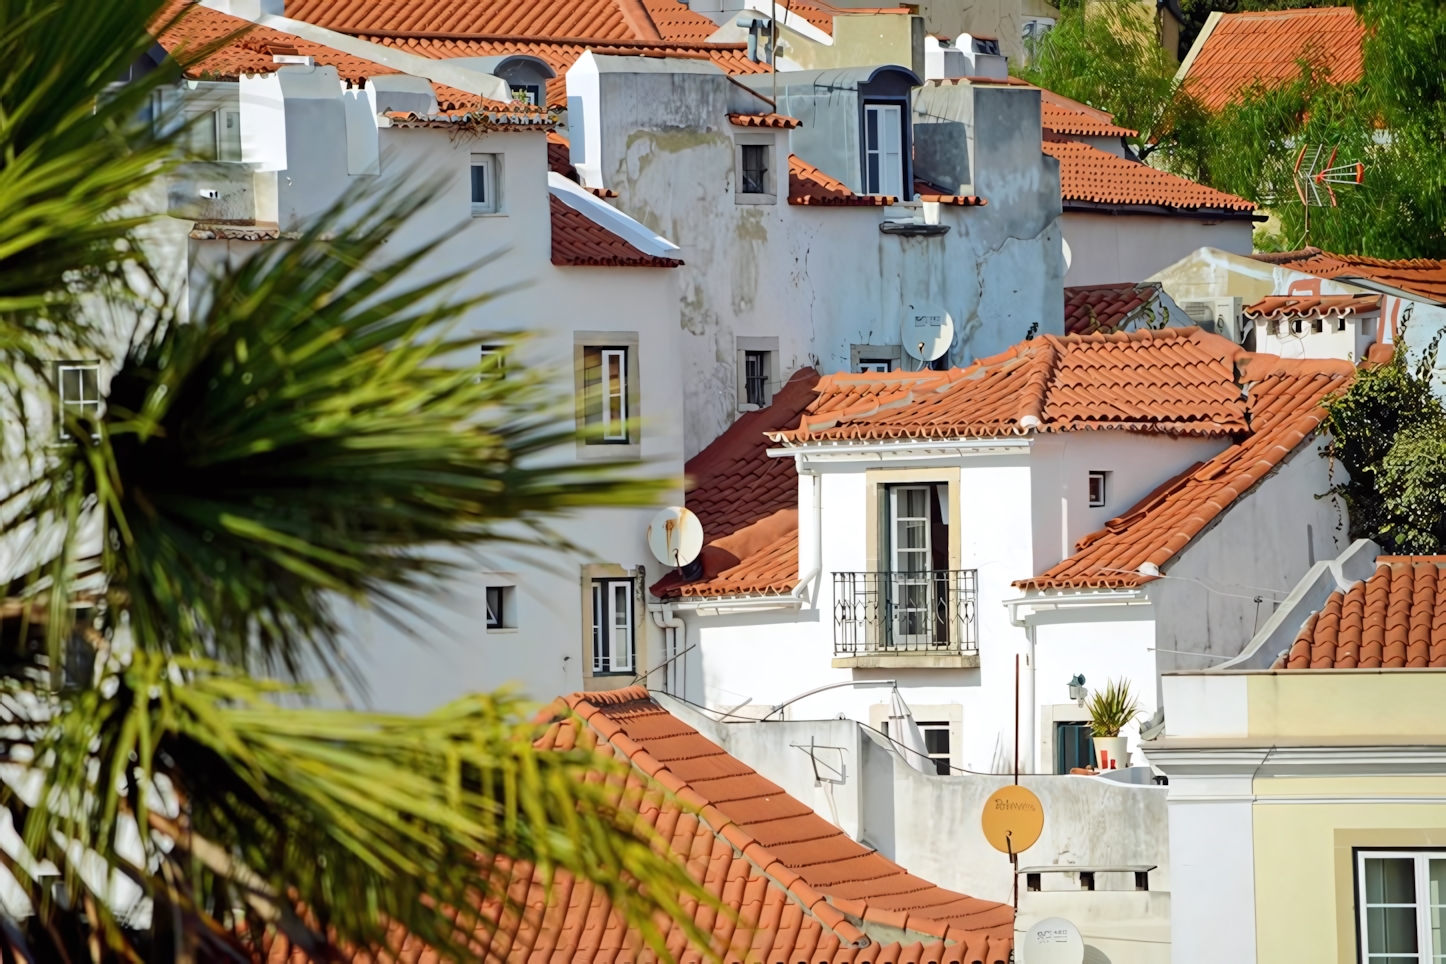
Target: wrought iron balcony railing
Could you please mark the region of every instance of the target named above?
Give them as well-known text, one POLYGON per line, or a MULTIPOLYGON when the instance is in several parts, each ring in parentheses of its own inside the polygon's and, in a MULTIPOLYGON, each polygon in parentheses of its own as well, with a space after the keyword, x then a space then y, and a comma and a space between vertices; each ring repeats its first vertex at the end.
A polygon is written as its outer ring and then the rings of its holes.
POLYGON ((873 654, 905 654, 958 655, 978 653, 977 601, 977 570, 941 570, 908 572, 834 572, 835 657, 846 657, 873 654))

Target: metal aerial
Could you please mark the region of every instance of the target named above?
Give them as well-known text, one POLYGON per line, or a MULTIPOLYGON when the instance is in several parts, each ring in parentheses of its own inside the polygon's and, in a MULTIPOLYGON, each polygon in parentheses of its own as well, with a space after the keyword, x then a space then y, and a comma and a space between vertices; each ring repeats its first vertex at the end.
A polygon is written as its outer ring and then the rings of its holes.
POLYGON ((1338 207, 1338 200, 1332 185, 1360 185, 1364 183, 1365 165, 1359 161, 1337 164, 1338 147, 1332 147, 1329 154, 1322 163, 1325 145, 1302 144, 1293 166, 1292 173, 1297 195, 1304 209, 1305 223, 1305 237, 1303 245, 1309 241, 1309 211, 1312 206, 1321 207, 1327 206, 1338 207))

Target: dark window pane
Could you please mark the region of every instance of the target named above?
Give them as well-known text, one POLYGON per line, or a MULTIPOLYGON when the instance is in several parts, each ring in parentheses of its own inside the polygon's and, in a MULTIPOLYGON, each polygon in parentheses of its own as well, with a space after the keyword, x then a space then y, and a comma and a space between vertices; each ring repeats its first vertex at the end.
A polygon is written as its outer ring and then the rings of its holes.
POLYGON ((471 199, 473 203, 483 204, 488 203, 488 180, 487 176, 488 170, 485 165, 472 165, 471 170, 471 180, 472 194, 471 199))
POLYGON ((950 750, 949 730, 945 727, 925 728, 923 732, 926 750, 931 756, 939 754, 948 754, 950 750))
POLYGON ((948 775, 951 773, 949 761, 946 757, 939 759, 934 759, 937 775, 948 775))
POLYGON ((1369 858, 1365 860, 1366 880, 1366 904, 1415 904, 1414 860, 1407 858, 1369 858))
POLYGON ((1368 954, 1417 954, 1416 911, 1414 907, 1367 907, 1368 954))
POLYGON ((767 193, 767 145, 745 145, 741 148, 742 160, 742 192, 757 194, 767 193))

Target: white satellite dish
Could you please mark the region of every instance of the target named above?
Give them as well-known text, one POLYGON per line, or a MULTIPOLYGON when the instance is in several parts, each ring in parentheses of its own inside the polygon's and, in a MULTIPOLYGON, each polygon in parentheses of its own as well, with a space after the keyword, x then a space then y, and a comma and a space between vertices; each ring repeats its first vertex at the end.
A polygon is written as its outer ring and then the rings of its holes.
POLYGON ((953 322, 951 316, 939 306, 921 301, 905 305, 901 325, 901 342, 906 352, 913 357, 925 362, 933 361, 943 356, 950 348, 953 338, 953 322))
POLYGON ((1021 942, 1024 964, 1083 964, 1085 948, 1081 935, 1075 925, 1064 918, 1054 917, 1038 921, 1026 931, 1021 942))
POLYGON ((699 556, 703 543, 704 533, 698 517, 685 507, 668 507, 659 511, 650 522, 647 533, 647 541, 650 549, 657 559, 672 568, 679 568, 689 565, 699 556))

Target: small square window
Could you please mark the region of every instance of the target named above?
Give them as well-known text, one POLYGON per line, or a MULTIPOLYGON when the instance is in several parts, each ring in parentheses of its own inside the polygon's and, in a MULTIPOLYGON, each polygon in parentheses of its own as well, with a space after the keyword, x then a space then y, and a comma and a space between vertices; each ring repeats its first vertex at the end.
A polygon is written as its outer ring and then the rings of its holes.
POLYGON ((495 345, 485 345, 480 347, 480 368, 484 378, 494 378, 500 380, 505 377, 506 359, 503 347, 495 345))
POLYGON ((742 193, 761 194, 769 193, 768 182, 768 156, 769 148, 765 145, 746 144, 741 146, 742 164, 742 193))
POLYGON ((592 669, 594 674, 632 672, 634 667, 634 581, 630 579, 597 579, 592 582, 592 632, 593 654, 592 669))
POLYGON ((925 741, 925 750, 934 766, 938 775, 949 775, 951 771, 950 754, 950 731, 948 722, 928 722, 920 721, 918 725, 925 741))
POLYGON ((1312 320, 1311 326, 1313 333, 1322 333, 1324 329, 1324 323, 1322 318, 1317 318, 1312 320))
POLYGON ((500 156, 495 154, 472 154, 470 170, 471 213, 475 216, 501 213, 500 156))
POLYGON ((57 424, 60 440, 69 440, 71 436, 66 423, 78 420, 98 420, 100 412, 100 398, 98 382, 99 368, 98 363, 72 362, 61 362, 56 365, 56 379, 58 395, 57 424))
POLYGON ((1107 502, 1107 480, 1108 472, 1102 471, 1090 471, 1088 479, 1089 507, 1104 507, 1107 502))
POLYGON ((512 101, 538 106, 541 100, 541 93, 538 85, 514 84, 510 86, 512 101))
POLYGON ((514 601, 515 586, 490 586, 485 588, 486 626, 488 630, 516 628, 514 601))
POLYGON ((893 370, 894 363, 892 359, 860 358, 858 362, 857 369, 858 373, 887 373, 893 370))
POLYGON ((625 444, 631 441, 629 429, 629 392, 631 375, 628 362, 629 350, 624 346, 590 346, 583 349, 583 377, 585 424, 591 431, 587 440, 588 444, 625 444))

